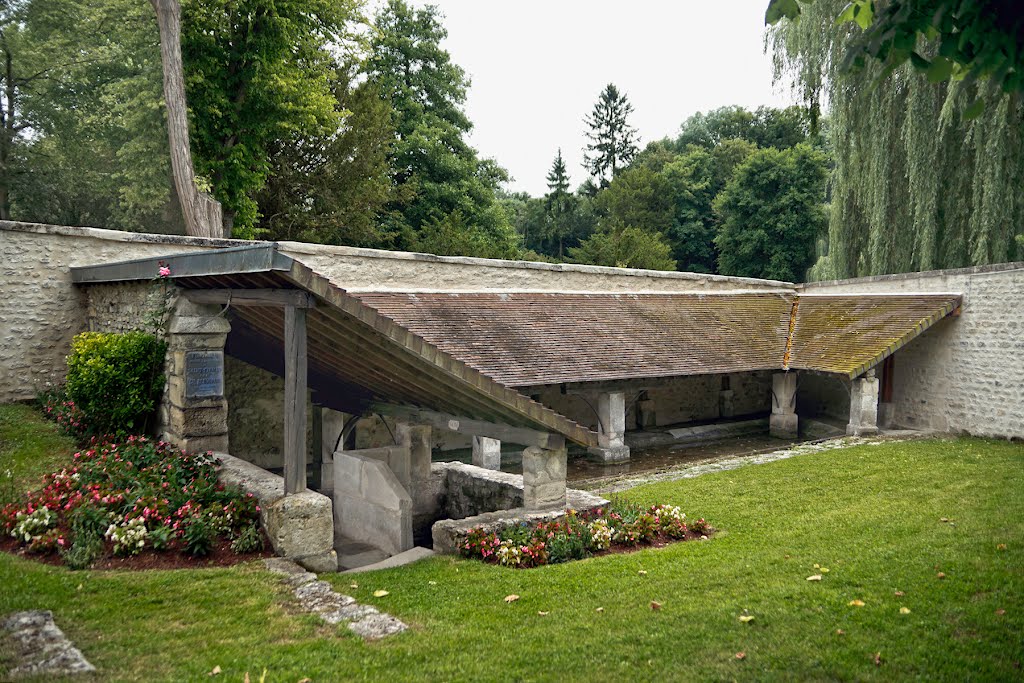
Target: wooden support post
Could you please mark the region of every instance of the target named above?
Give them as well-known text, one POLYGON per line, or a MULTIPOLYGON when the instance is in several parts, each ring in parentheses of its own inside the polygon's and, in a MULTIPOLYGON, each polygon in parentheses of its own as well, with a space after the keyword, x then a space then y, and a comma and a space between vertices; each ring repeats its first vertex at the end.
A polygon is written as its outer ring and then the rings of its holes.
POLYGON ((306 466, 305 461, 307 452, 305 443, 306 431, 307 361, 306 309, 293 306, 285 306, 285 394, 284 419, 284 474, 286 495, 306 491, 306 466))
POLYGON ((323 453, 324 449, 323 444, 323 425, 324 427, 323 415, 324 407, 315 404, 312 409, 312 434, 311 455, 312 467, 309 485, 315 490, 319 491, 322 487, 323 453))

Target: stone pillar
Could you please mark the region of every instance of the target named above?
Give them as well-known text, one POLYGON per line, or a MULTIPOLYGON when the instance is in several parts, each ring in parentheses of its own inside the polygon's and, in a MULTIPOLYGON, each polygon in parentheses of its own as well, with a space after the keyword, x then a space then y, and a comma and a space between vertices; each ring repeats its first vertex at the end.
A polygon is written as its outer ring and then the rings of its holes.
POLYGON ((566 504, 567 449, 549 450, 534 446, 524 449, 522 458, 523 464, 524 506, 527 511, 537 511, 564 508, 566 504))
POLYGON ((400 445, 408 447, 410 451, 410 480, 414 488, 417 481, 430 480, 432 452, 431 426, 415 425, 403 423, 396 423, 396 437, 400 445))
POLYGON ((648 393, 644 391, 637 403, 637 426, 641 429, 651 428, 656 426, 656 408, 655 401, 649 397, 648 393))
MULTIPOLYGON (((320 447, 322 451, 321 482, 325 490, 329 490, 333 488, 334 477, 333 472, 335 446, 347 420, 350 415, 327 408, 322 408, 323 422, 320 447)), ((339 450, 344 450, 344 444, 339 444, 339 450)))
POLYGON ((735 413, 734 402, 734 392, 731 388, 731 379, 729 375, 723 375, 721 382, 721 386, 719 394, 719 416, 723 418, 729 418, 734 417, 735 413))
POLYGON ((877 434, 879 382, 873 369, 854 381, 851 387, 850 420, 847 426, 847 435, 862 436, 877 434))
POLYGON ((501 440, 478 436, 472 436, 472 465, 491 470, 501 470, 501 440))
POLYGON ((773 374, 772 383, 772 413, 770 417, 770 433, 771 437, 791 439, 796 438, 798 434, 798 417, 795 412, 796 404, 796 394, 797 374, 793 372, 778 372, 773 374))
POLYGON ((231 325, 221 316, 221 306, 196 304, 180 296, 168 328, 168 349, 166 362, 167 384, 160 412, 160 430, 164 439, 186 450, 196 452, 213 451, 228 452, 229 446, 227 418, 228 405, 224 394, 224 345, 231 325))
POLYGON ((624 438, 625 432, 625 394, 621 392, 606 392, 599 395, 598 414, 600 423, 598 427, 599 441, 599 447, 591 447, 588 451, 591 455, 604 462, 609 463, 629 461, 630 449, 625 444, 624 438))

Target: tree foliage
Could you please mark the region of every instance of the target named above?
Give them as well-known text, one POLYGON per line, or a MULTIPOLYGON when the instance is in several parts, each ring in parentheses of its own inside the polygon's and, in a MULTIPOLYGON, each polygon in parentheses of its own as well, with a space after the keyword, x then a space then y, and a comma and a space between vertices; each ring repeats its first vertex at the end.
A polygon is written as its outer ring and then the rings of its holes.
MULTIPOLYGON (((974 2, 955 0, 853 0, 838 7, 830 6, 827 11, 840 10, 834 15, 837 25, 848 22, 858 25, 862 31, 853 33, 846 44, 841 68, 863 68, 868 60, 879 61, 887 74, 907 63, 924 74, 930 82, 989 79, 1004 93, 1024 93, 1024 15, 1017 0, 981 0, 974 2), (933 51, 921 50, 922 43, 932 43, 933 51)), ((784 18, 796 21, 803 12, 801 5, 812 5, 816 0, 771 0, 766 11, 766 23, 774 24, 784 18)), ((980 106, 970 112, 980 112, 980 106)), ((809 13, 815 17, 816 8, 809 13)))
POLYGON ((240 235, 249 236, 260 212, 254 196, 263 187, 271 171, 270 145, 297 135, 323 135, 336 131, 341 119, 332 83, 336 72, 331 46, 342 41, 356 8, 353 0, 191 0, 183 5, 182 49, 186 72, 188 102, 191 109, 192 146, 196 153, 197 173, 208 178, 214 195, 224 206, 226 220, 232 220, 240 235))
POLYGON ((660 233, 652 232, 637 227, 613 226, 608 229, 595 233, 581 243, 579 247, 569 249, 570 258, 578 263, 618 267, 638 268, 656 270, 675 270, 676 262, 671 257, 672 248, 660 233))
POLYGON ((713 203, 722 220, 721 226, 715 241, 719 251, 719 270, 722 274, 800 282, 812 262, 814 240, 825 228, 826 218, 822 201, 826 176, 826 160, 823 154, 807 145, 803 144, 783 151, 772 148, 758 150, 736 169, 736 173, 713 203))
MULTIPOLYGON (((1019 92, 1003 93, 997 80, 973 81, 966 79, 934 83, 907 61, 893 70, 878 60, 867 60, 862 68, 852 71, 843 67, 847 52, 861 34, 859 26, 834 21, 847 4, 838 0, 822 0, 802 6, 799 22, 782 22, 771 32, 778 76, 791 76, 806 102, 830 101, 830 119, 826 134, 836 162, 831 181, 831 208, 826 252, 811 273, 817 279, 964 266, 1014 260, 1022 256, 1015 235, 1024 231, 1024 202, 1020 190, 1024 177, 1024 110, 1019 92), (962 116, 981 98, 989 103, 975 118, 962 116)), ((940 53, 941 36, 919 42, 917 52, 930 57, 940 53)))
POLYGON ((460 244, 473 246, 472 256, 512 256, 517 248, 515 233, 494 194, 500 184, 508 179, 507 173, 491 160, 481 160, 465 139, 472 127, 463 110, 469 79, 441 45, 447 34, 435 6, 415 9, 402 0, 390 0, 375 18, 366 68, 371 82, 394 109, 393 122, 397 140, 389 161, 393 170, 392 181, 396 187, 407 187, 415 197, 400 206, 392 206, 402 216, 396 247, 432 249, 446 226, 459 225, 473 234, 460 244))
POLYGON ((599 186, 604 187, 635 157, 638 151, 636 129, 629 124, 628 117, 634 110, 625 93, 621 93, 614 84, 609 83, 600 94, 591 114, 584 119, 589 129, 586 134, 590 141, 586 146, 585 165, 590 173, 598 180, 599 186))

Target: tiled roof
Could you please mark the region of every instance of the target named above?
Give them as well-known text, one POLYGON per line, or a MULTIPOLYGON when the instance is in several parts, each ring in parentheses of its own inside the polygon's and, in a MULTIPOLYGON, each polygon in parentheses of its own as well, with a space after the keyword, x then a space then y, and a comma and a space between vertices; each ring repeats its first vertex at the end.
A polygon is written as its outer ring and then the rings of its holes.
POLYGON ((659 294, 487 293, 449 293, 376 292, 351 295, 433 345, 507 387, 794 368, 855 376, 877 363, 959 305, 957 295, 878 295, 798 296, 788 293, 659 294))
POLYGON ((879 363, 933 324, 959 307, 961 296, 953 294, 922 294, 888 295, 871 294, 805 295, 798 297, 788 368, 830 372, 855 377, 879 363))

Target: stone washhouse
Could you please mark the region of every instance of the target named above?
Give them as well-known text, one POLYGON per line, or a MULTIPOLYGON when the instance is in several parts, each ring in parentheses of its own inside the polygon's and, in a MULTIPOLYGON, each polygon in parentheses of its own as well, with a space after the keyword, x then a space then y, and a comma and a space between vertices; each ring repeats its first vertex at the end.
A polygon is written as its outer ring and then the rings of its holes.
MULTIPOLYGON (((808 285, 718 276, 442 257, 312 245, 199 239, 0 222, 7 268, 43 270, 37 285, 18 285, 9 271, 2 284, 25 288, 16 310, 0 309, 0 318, 53 343, 0 354, 0 381, 59 379, 61 350, 82 329, 117 331, 137 327, 158 300, 171 301, 167 326, 166 386, 159 419, 162 436, 190 450, 213 450, 225 463, 223 477, 257 493, 263 504, 265 527, 276 551, 316 571, 355 568, 426 545, 450 553, 460 531, 511 517, 549 516, 602 504, 601 498, 566 487, 568 454, 607 463, 626 463, 641 434, 676 424, 698 436, 735 424, 785 439, 796 438, 807 418, 825 416, 855 436, 891 426, 1024 437, 1019 363, 993 380, 997 352, 1020 354, 1021 312, 1004 302, 1024 292, 1022 264, 808 285), (948 397, 960 379, 942 374, 956 353, 970 362, 972 390, 1009 398, 1002 412, 974 415, 948 397), (971 315, 972 296, 980 310, 1004 305, 1013 324, 1007 335, 971 315), (472 450, 472 464, 442 462, 444 450, 472 450), (521 474, 500 471, 503 461, 521 461, 521 474)), ((19 398, 14 383, 0 399, 19 398)))

